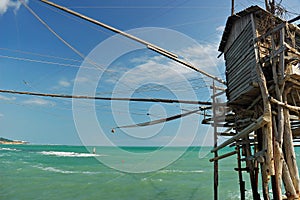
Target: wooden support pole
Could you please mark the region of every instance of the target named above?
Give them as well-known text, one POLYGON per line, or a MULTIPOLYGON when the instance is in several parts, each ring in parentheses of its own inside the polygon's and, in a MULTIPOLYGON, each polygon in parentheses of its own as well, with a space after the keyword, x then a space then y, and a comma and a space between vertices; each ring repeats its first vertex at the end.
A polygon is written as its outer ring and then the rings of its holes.
MULTIPOLYGON (((270 200, 269 191, 269 186, 270 176, 268 172, 267 174, 268 169, 268 165, 264 164, 266 163, 265 162, 261 163, 261 168, 262 184, 262 189, 264 200, 270 200)), ((266 144, 265 146, 266 140, 266 136, 265 138, 266 132, 266 131, 264 126, 261 130, 262 138, 262 148, 265 148, 266 144)))
POLYGON ((278 101, 279 100, 272 98, 274 97, 269 97, 271 103, 277 104, 292 111, 298 112, 299 110, 300 112, 300 107, 296 106, 289 105, 286 103, 282 103, 284 102, 278 101))
MULTIPOLYGON (((245 181, 243 181, 243 177, 242 172, 243 171, 239 170, 238 173, 240 188, 240 190, 241 200, 245 200, 245 181)), ((236 148, 237 154, 237 159, 238 165, 238 169, 239 169, 243 168, 242 167, 241 161, 240 148, 238 144, 236 148)))
POLYGON ((233 151, 228 153, 227 153, 217 157, 215 157, 209 160, 211 162, 213 162, 226 158, 236 154, 237 152, 238 151, 233 151))
POLYGON ((293 184, 289 171, 288 167, 285 161, 283 163, 283 181, 285 188, 286 195, 288 199, 294 199, 292 200, 296 199, 297 193, 296 195, 296 191, 293 185, 293 184))
MULTIPOLYGON (((258 192, 258 186, 256 180, 255 172, 255 168, 254 161, 256 160, 246 159, 246 165, 249 170, 247 171, 249 172, 250 180, 252 191, 253 198, 257 200, 260 200, 260 196, 258 192)), ((244 145, 243 145, 246 155, 247 159, 248 158, 252 156, 251 149, 249 142, 244 145)), ((249 140, 249 136, 248 136, 243 139, 247 141, 249 140)))
POLYGON ((261 173, 266 173, 268 176, 275 175, 274 163, 273 152, 273 139, 272 122, 271 115, 272 117, 271 109, 271 105, 268 99, 269 95, 269 94, 266 83, 266 79, 262 70, 259 62, 257 62, 256 68, 257 76, 260 88, 263 101, 264 111, 264 116, 267 122, 263 128, 263 135, 265 138, 263 146, 264 149, 266 149, 266 162, 263 164, 267 167, 264 167, 265 171, 261 173))
POLYGON ((265 158, 265 162, 261 164, 262 181, 263 187, 263 191, 264 199, 270 199, 269 194, 269 185, 270 177, 275 174, 274 164, 273 153, 273 137, 272 124, 271 115, 272 117, 271 109, 271 105, 268 99, 269 94, 268 91, 266 84, 266 80, 262 70, 260 66, 259 62, 257 62, 256 69, 258 79, 262 97, 264 110, 264 114, 267 120, 267 122, 262 129, 262 135, 263 139, 262 148, 266 150, 265 158))
MULTIPOLYGON (((281 189, 283 164, 284 159, 282 150, 281 145, 277 140, 275 137, 274 144, 274 157, 275 173, 275 177, 273 186, 272 184, 273 194, 273 198, 276 199, 282 199, 282 189, 281 189)), ((276 120, 274 115, 273 119, 273 123, 274 135, 278 135, 277 127, 276 124, 277 126, 276 120)))
POLYGON ((235 1, 233 0, 232 1, 231 5, 232 3, 231 8, 231 16, 233 16, 235 12, 235 7, 234 9, 235 5, 235 1))
MULTIPOLYGON (((283 108, 278 105, 277 108, 277 118, 273 117, 273 128, 274 138, 273 142, 274 154, 274 160, 275 176, 272 176, 272 184, 273 196, 274 200, 282 200, 282 192, 281 188, 282 178, 282 164, 283 162, 282 143, 284 127, 284 121, 283 108)), ((277 50, 275 34, 274 32, 271 36, 272 48, 271 54, 272 60, 271 59, 272 65, 272 71, 275 88, 276 97, 280 102, 283 99, 281 90, 282 86, 280 83, 282 83, 283 75, 283 70, 284 61, 283 52, 280 53, 280 56, 277 55, 277 50)), ((279 49, 283 48, 284 34, 282 34, 283 27, 278 31, 280 31, 280 44, 279 49)))
POLYGON ((266 10, 270 12, 270 8, 268 0, 265 0, 265 6, 266 10))
POLYGON ((282 150, 278 141, 275 140, 274 143, 274 162, 275 168, 274 185, 272 186, 273 192, 273 199, 276 200, 281 200, 282 198, 282 191, 281 187, 282 179, 282 175, 283 159, 284 161, 282 150))
MULTIPOLYGON (((217 90, 215 86, 215 82, 213 80, 213 99, 212 97, 213 103, 213 110, 214 128, 214 147, 215 149, 218 145, 218 133, 216 124, 218 123, 217 115, 216 106, 215 104, 217 103, 216 98, 216 92, 217 90)), ((218 200, 218 178, 218 160, 215 160, 214 163, 214 200, 218 200)), ((216 150, 214 153, 214 157, 216 158, 218 157, 218 153, 216 150)))
POLYGON ((298 169, 296 161, 296 156, 294 150, 293 143, 293 139, 290 122, 290 117, 289 110, 285 108, 284 111, 284 138, 283 142, 284 150, 286 161, 290 174, 296 193, 299 198, 300 187, 299 176, 299 174, 298 169))

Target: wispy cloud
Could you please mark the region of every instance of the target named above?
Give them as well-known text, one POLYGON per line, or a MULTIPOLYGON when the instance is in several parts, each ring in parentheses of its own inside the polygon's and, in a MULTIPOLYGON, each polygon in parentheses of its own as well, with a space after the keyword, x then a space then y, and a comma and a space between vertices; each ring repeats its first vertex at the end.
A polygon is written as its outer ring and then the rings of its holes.
POLYGON ((12 101, 16 100, 16 97, 8 97, 1 95, 0 96, 0 100, 7 101, 12 101))
POLYGON ((56 84, 50 89, 58 90, 68 88, 73 84, 73 80, 68 80, 64 78, 59 80, 56 82, 56 84))
MULTIPOLYGON (((19 9, 22 4, 19 0, 0 0, 0 15, 4 14, 9 8, 15 9, 14 10, 15 14, 19 9)), ((28 0, 23 1, 26 3, 27 3, 30 1, 28 0)))
POLYGON ((179 55, 181 55, 198 68, 205 71, 206 70, 213 74, 214 75, 216 75, 220 72, 218 72, 216 67, 222 63, 223 63, 223 59, 218 59, 217 57, 219 53, 217 50, 218 50, 218 44, 216 43, 209 43, 207 44, 201 44, 186 48, 178 52, 179 55))
POLYGON ((58 82, 59 86, 64 87, 68 87, 72 84, 71 83, 65 80, 61 80, 58 82))
POLYGON ((82 83, 86 83, 90 81, 90 79, 86 77, 82 76, 80 77, 75 77, 77 78, 73 81, 75 82, 82 83))
POLYGON ((24 104, 31 105, 46 106, 55 106, 55 103, 51 101, 39 98, 34 98, 30 99, 23 101, 24 104))
MULTIPOLYGON (((199 73, 192 70, 184 66, 166 58, 162 56, 156 56, 154 57, 142 58, 144 62, 138 58, 134 58, 129 62, 138 64, 132 69, 126 72, 122 76, 122 81, 126 81, 127 84, 133 83, 134 84, 140 84, 148 82, 152 82, 165 84, 170 82, 174 82, 175 77, 184 76, 185 79, 199 77, 199 73)), ((191 46, 176 52, 175 53, 179 55, 192 64, 196 67, 211 74, 216 76, 220 73, 217 67, 224 61, 217 58, 218 52, 218 44, 198 44, 200 45, 191 46)), ((123 74, 123 71, 119 72, 123 74)))
POLYGON ((225 28, 225 26, 218 26, 216 29, 216 31, 221 32, 223 32, 225 28))

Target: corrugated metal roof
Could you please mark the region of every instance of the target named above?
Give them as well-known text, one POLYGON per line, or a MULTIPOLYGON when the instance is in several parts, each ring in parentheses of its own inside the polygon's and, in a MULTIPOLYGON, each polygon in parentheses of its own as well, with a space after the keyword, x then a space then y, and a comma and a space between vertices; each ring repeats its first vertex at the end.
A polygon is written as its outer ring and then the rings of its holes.
POLYGON ((244 10, 229 17, 228 18, 227 20, 225 29, 223 33, 222 39, 220 43, 218 51, 223 52, 227 42, 227 40, 230 34, 233 24, 239 19, 254 12, 256 12, 260 10, 266 12, 268 12, 258 6, 252 6, 250 7, 249 7, 244 10))

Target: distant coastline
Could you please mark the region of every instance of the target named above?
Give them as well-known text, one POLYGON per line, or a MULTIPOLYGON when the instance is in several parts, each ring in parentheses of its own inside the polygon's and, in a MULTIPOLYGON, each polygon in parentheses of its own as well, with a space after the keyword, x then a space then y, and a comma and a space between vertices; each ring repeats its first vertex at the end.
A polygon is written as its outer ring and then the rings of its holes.
POLYGON ((24 141, 16 140, 12 140, 0 137, 0 144, 15 144, 13 145, 18 144, 28 144, 28 142, 24 141))

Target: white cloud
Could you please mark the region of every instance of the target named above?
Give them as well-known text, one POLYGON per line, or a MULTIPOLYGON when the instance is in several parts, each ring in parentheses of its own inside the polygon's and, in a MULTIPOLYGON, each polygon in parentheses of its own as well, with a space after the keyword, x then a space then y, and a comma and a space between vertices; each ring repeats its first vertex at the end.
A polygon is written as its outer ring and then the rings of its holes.
POLYGON ((4 114, 0 113, 0 118, 4 117, 4 114))
POLYGON ((74 79, 74 82, 81 83, 87 83, 91 81, 92 80, 87 77, 81 76, 80 77, 76 77, 76 79, 74 79))
POLYGON ((14 97, 8 97, 1 95, 0 96, 0 100, 8 101, 12 101, 17 99, 14 97))
POLYGON ((68 87, 72 84, 70 82, 63 80, 61 80, 58 82, 59 86, 66 87, 68 87))
MULTIPOLYGON (((19 0, 0 0, 0 13, 1 15, 5 13, 9 8, 13 8, 15 13, 17 12, 22 4, 19 0)), ((28 0, 26 0, 23 2, 27 3, 30 1, 28 0)))
POLYGON ((219 64, 223 62, 222 59, 218 59, 217 57, 219 53, 218 52, 218 44, 216 43, 213 43, 209 44, 200 44, 196 46, 189 47, 178 52, 179 55, 181 55, 191 63, 201 70, 207 70, 214 71, 211 69, 215 69, 219 64))
POLYGON ((221 32, 223 32, 225 28, 225 26, 220 26, 216 28, 216 31, 221 32))
POLYGON ((59 90, 65 88, 67 88, 71 86, 73 84, 74 80, 70 80, 70 81, 65 79, 61 79, 57 81, 57 83, 50 89, 59 90))
MULTIPOLYGON (((157 56, 150 58, 143 58, 145 62, 142 64, 135 66, 134 70, 132 70, 126 75, 125 73, 127 83, 136 83, 151 82, 154 78, 156 82, 166 83, 169 82, 174 82, 174 80, 178 75, 182 75, 188 78, 199 77, 199 73, 192 70, 187 67, 166 58, 162 56, 157 56)), ((175 53, 198 68, 204 71, 216 76, 220 73, 217 67, 224 61, 217 58, 218 52, 217 50, 218 48, 217 44, 199 44, 199 45, 188 47, 179 51, 175 53)), ((136 57, 133 62, 138 60, 136 57)))
POLYGON ((33 105, 44 106, 51 105, 49 106, 54 106, 55 104, 54 102, 47 100, 39 98, 32 98, 34 99, 30 99, 23 101, 24 104, 33 105))

